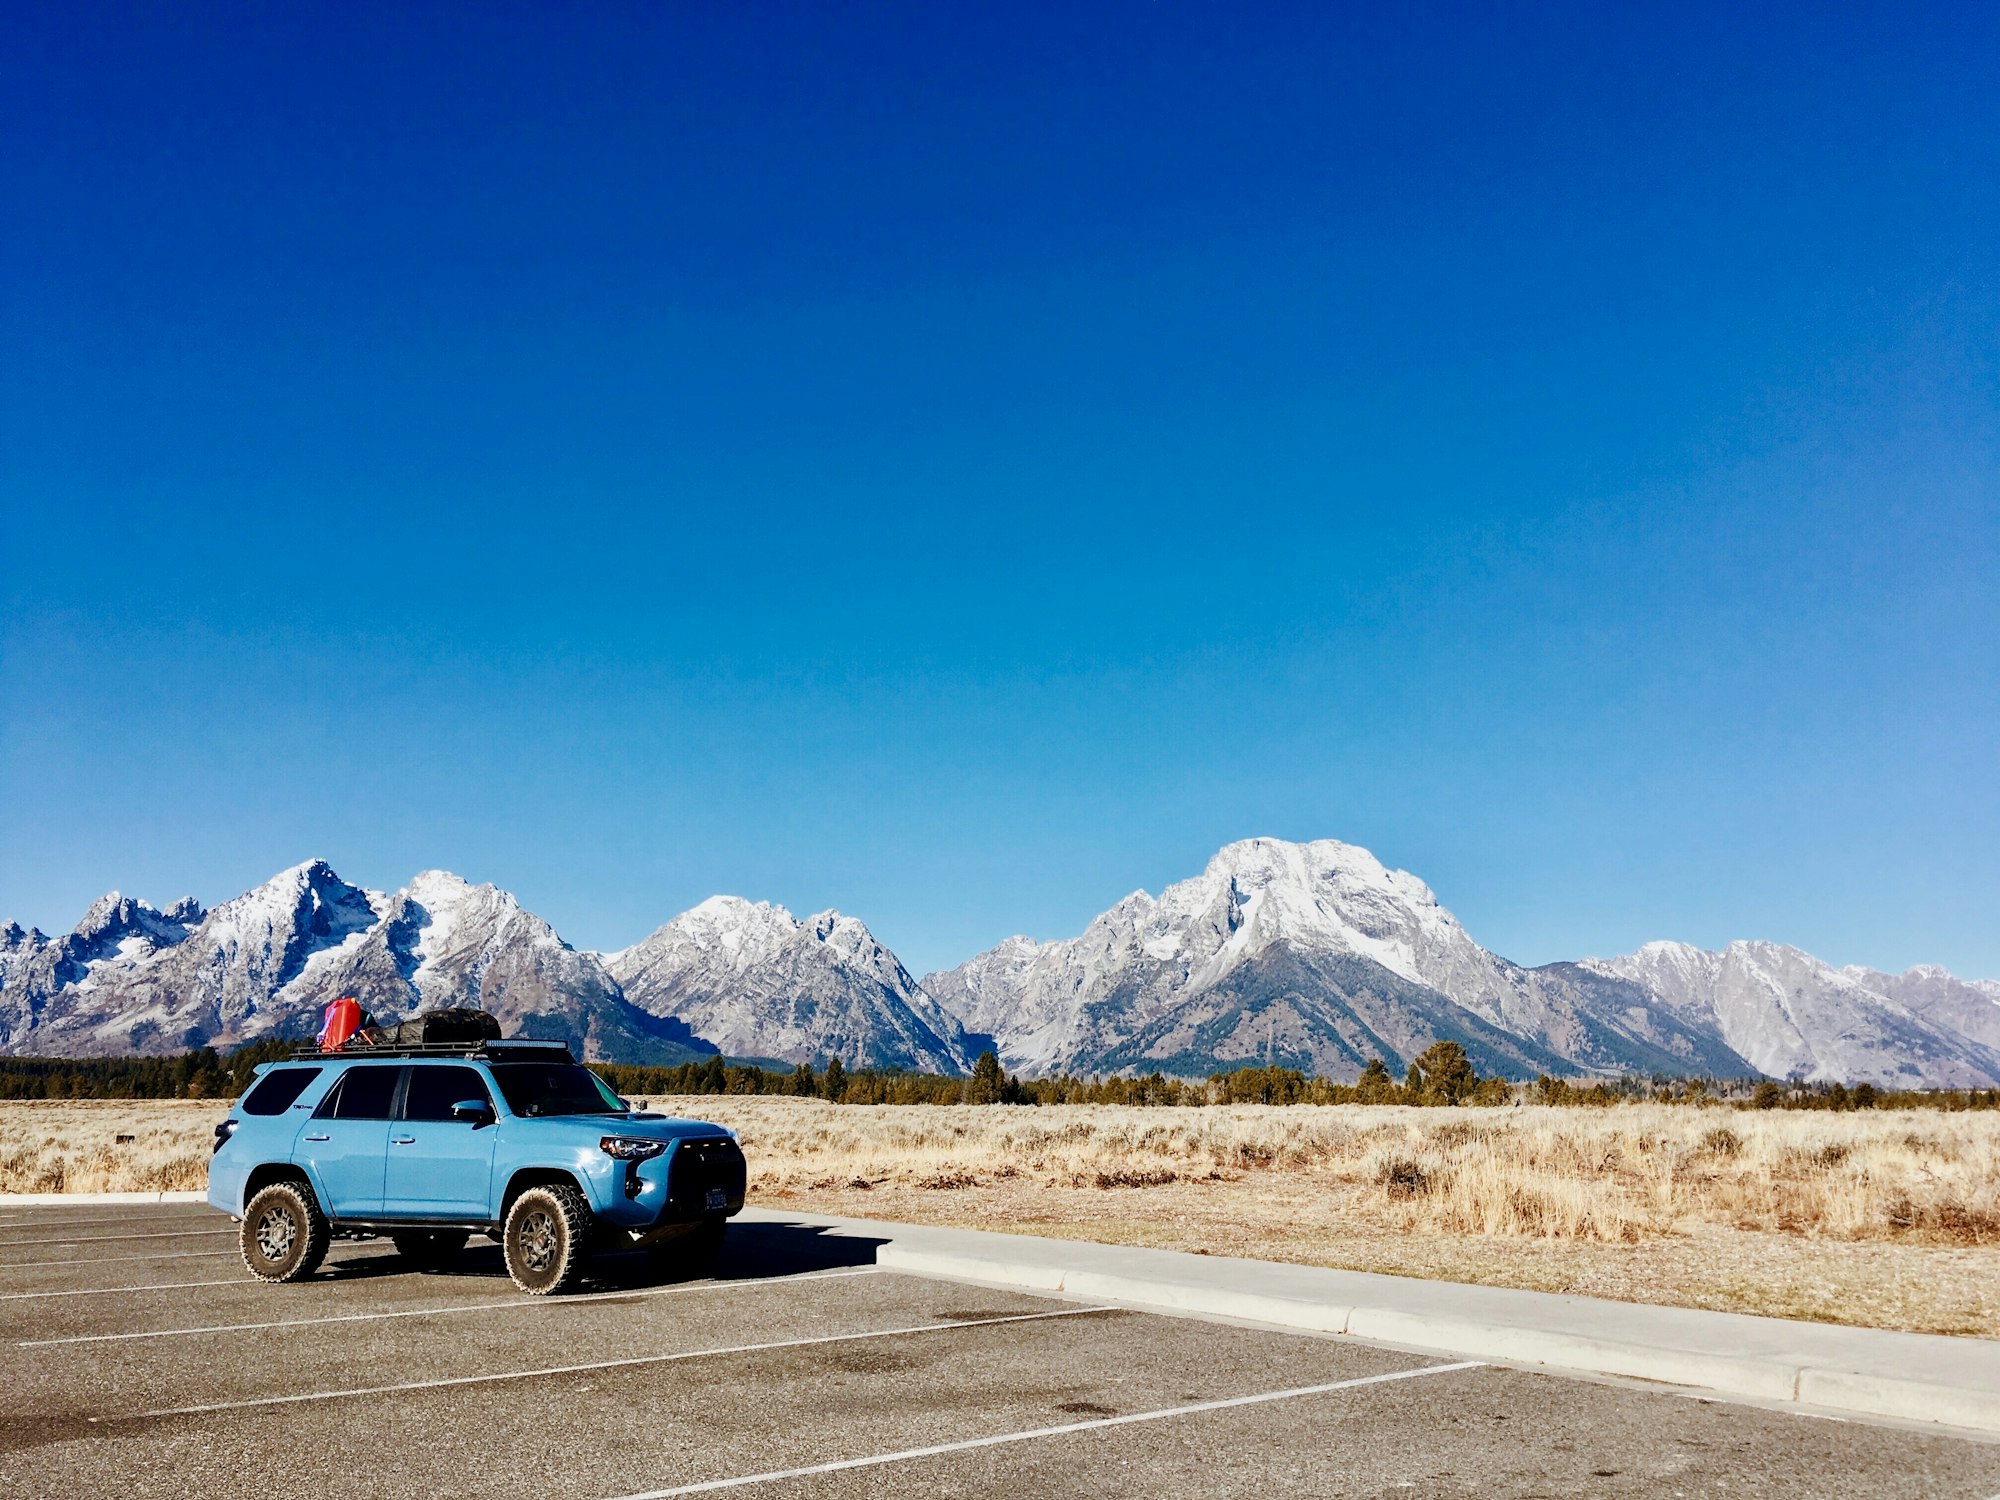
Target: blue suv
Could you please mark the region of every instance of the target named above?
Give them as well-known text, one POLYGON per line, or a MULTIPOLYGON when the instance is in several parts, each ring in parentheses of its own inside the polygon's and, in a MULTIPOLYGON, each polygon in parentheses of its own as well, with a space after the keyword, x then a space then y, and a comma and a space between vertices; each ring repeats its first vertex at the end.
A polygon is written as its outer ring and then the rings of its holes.
POLYGON ((247 1269, 266 1282, 298 1281, 315 1271, 334 1237, 390 1236, 400 1254, 420 1269, 441 1268, 477 1232, 499 1240, 511 1279, 531 1296, 564 1291, 580 1279, 593 1246, 649 1248, 688 1272, 706 1269, 719 1252, 727 1219, 742 1209, 746 1183, 745 1160, 733 1134, 714 1124, 635 1112, 559 1044, 491 1041, 468 1047, 431 1047, 311 1054, 262 1067, 230 1117, 217 1127, 206 1201, 241 1222, 241 1250, 247 1269))

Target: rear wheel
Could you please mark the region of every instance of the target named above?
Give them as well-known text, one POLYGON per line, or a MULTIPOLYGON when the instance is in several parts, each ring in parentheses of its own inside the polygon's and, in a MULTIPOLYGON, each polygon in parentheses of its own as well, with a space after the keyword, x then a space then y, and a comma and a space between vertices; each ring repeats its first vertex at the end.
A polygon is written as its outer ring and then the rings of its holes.
POLYGON ((330 1245, 330 1227, 309 1184, 289 1179, 262 1188, 246 1206, 239 1237, 243 1261, 253 1275, 266 1282, 291 1282, 305 1278, 318 1268, 330 1245))
POLYGON ((392 1241, 398 1254, 414 1268, 423 1271, 439 1270, 449 1265, 463 1248, 468 1238, 465 1231, 404 1231, 391 1234, 392 1241))
POLYGON ((503 1229, 503 1254, 509 1275, 521 1290, 531 1295, 546 1295, 568 1290, 579 1281, 586 1265, 592 1230, 592 1216, 586 1199, 577 1188, 562 1183, 524 1189, 510 1206, 503 1229))

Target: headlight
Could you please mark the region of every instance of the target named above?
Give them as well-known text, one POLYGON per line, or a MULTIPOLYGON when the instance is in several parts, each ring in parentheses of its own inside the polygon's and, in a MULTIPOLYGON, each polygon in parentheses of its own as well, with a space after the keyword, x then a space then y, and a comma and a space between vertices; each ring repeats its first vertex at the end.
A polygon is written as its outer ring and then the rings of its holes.
POLYGON ((606 1136, 601 1139, 600 1147, 608 1155, 616 1159, 627 1161, 645 1160, 662 1154, 666 1148, 666 1143, 660 1140, 614 1136, 606 1136))

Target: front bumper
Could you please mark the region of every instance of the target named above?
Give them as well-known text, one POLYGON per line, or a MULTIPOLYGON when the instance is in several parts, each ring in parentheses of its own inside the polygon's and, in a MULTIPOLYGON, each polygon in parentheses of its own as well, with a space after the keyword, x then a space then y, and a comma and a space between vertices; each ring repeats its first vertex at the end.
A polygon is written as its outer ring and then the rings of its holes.
POLYGON ((662 1155, 648 1160, 622 1164, 594 1190, 603 1199, 597 1206, 599 1219, 608 1226, 637 1235, 693 1223, 714 1216, 732 1216, 742 1211, 747 1183, 747 1168, 741 1149, 731 1137, 681 1137, 662 1155))
POLYGON ((743 1209, 747 1185, 747 1163, 736 1141, 727 1137, 682 1138, 667 1156, 668 1171, 665 1197, 655 1223, 661 1225, 691 1222, 720 1213, 731 1217, 743 1209))

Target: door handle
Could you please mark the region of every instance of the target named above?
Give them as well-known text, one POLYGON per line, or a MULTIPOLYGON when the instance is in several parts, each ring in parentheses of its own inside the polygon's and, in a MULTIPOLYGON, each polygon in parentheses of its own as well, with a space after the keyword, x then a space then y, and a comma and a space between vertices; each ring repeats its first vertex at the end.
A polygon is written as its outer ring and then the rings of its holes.
POLYGON ((392 1137, 392 1144, 412 1144, 417 1139, 413 1136, 400 1136, 398 1137, 392 1137))
POLYGON ((314 1142, 324 1142, 329 1140, 330 1136, 326 1134, 307 1134, 303 1139, 314 1142))

